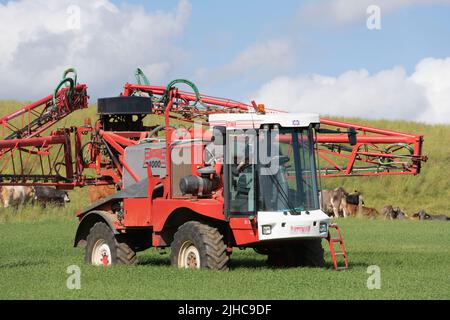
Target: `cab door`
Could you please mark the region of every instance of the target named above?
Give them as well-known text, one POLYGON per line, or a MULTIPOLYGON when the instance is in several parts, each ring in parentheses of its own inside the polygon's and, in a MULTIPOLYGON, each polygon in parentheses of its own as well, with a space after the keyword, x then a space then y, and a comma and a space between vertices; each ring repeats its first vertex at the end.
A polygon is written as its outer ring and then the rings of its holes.
POLYGON ((256 205, 257 193, 256 172, 257 154, 256 150, 257 142, 257 136, 255 132, 251 131, 233 130, 227 132, 224 171, 224 185, 225 213, 227 221, 231 217, 250 216, 256 214, 257 210, 256 205))

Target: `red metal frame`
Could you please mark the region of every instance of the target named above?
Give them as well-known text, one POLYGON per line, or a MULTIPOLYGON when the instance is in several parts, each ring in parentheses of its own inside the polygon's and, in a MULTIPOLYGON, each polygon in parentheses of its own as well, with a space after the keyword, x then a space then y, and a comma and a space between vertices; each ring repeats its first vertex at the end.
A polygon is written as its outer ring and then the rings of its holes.
POLYGON ((78 178, 74 173, 72 162, 72 151, 70 133, 75 128, 67 129, 60 129, 52 132, 47 136, 41 136, 51 127, 74 111, 88 107, 87 85, 76 85, 71 91, 69 87, 60 90, 55 97, 55 106, 53 102, 53 95, 48 96, 32 104, 25 106, 14 112, 2 117, 0 121, 1 125, 0 139, 0 184, 41 185, 58 185, 64 187, 73 187, 73 181, 78 178), (65 172, 63 176, 60 171, 63 166, 65 172))
MULTIPOLYGON (((321 118, 321 125, 336 130, 341 130, 341 134, 318 134, 317 139, 317 148, 321 166, 321 177, 372 176, 419 174, 421 167, 421 162, 426 161, 427 157, 422 155, 423 136, 404 133, 344 122, 321 118), (349 145, 349 138, 345 131, 351 128, 355 129, 357 133, 357 143, 354 147, 349 145), (405 155, 404 151, 409 151, 405 155)), ((220 107, 207 111, 196 109, 191 111, 191 118, 204 116, 212 113, 245 112, 256 107, 256 102, 251 105, 232 100, 201 95, 201 100, 206 104, 220 107)), ((196 95, 191 93, 177 90, 170 97, 169 101, 176 99, 184 102, 185 104, 178 104, 176 108, 172 108, 173 104, 164 110, 166 121, 166 132, 172 132, 169 124, 171 113, 179 113, 184 114, 186 103, 198 101, 196 95)), ((132 95, 137 92, 143 92, 153 95, 166 95, 166 87, 125 84, 124 95, 132 95)), ((269 113, 282 113, 284 112, 268 108, 269 113)), ((154 111, 161 113, 157 105, 154 111)))
POLYGON ((421 169, 421 162, 427 161, 427 157, 422 154, 423 135, 408 134, 390 130, 381 129, 321 118, 321 126, 326 126, 335 129, 347 129, 354 128, 357 132, 357 144, 353 146, 348 145, 348 137, 346 133, 336 134, 321 134, 317 136, 318 153, 321 161, 329 165, 321 167, 323 177, 358 176, 371 176, 419 174, 421 169), (341 164, 337 164, 340 160, 341 164))
MULTIPOLYGON (((41 137, 49 128, 71 113, 88 106, 87 85, 80 84, 74 87, 71 100, 67 95, 69 88, 63 88, 56 95, 57 106, 53 106, 51 95, 18 110, 1 118, 0 147, 0 172, 3 179, 0 184, 19 184, 31 185, 38 184, 75 187, 91 184, 119 183, 124 170, 128 170, 135 180, 140 180, 124 160, 124 148, 136 144, 136 140, 146 136, 149 132, 109 132, 102 130, 100 125, 57 130, 46 136, 41 137), (118 159, 107 161, 98 148, 91 149, 93 161, 85 165, 79 157, 83 147, 82 140, 85 135, 91 135, 90 139, 98 145, 106 144, 118 154, 118 159), (95 169, 97 177, 89 178, 83 175, 84 169, 95 169), (55 165, 65 168, 64 180, 57 172, 55 165), (70 152, 57 152, 56 149, 70 150, 73 144, 75 152, 73 160, 70 152), (37 167, 41 167, 39 174, 32 174, 37 167), (5 171, 8 167, 11 171, 8 175, 5 171), (43 161, 48 162, 45 167, 43 161), (71 132, 75 132, 72 138, 71 132)), ((319 134, 317 138, 318 154, 321 161, 321 172, 323 177, 399 175, 420 173, 421 163, 427 159, 422 154, 423 136, 408 134, 322 118, 321 125, 335 130, 341 130, 341 134, 319 134), (352 127, 358 132, 357 145, 349 146, 346 131, 352 127)), ((164 102, 156 102, 153 107, 153 113, 164 116, 167 134, 166 147, 170 146, 173 129, 170 125, 170 119, 174 118, 191 123, 196 119, 207 125, 207 116, 212 113, 245 112, 255 107, 256 103, 248 104, 232 100, 201 95, 201 102, 212 108, 195 107, 188 105, 198 101, 195 94, 174 88, 167 92, 167 88, 160 86, 135 85, 126 83, 123 95, 129 96, 139 93, 146 93, 156 97, 168 97, 164 102)), ((281 112, 276 110, 267 110, 272 113, 281 112)), ((171 194, 169 184, 167 193, 171 194)), ((168 164, 171 156, 168 152, 168 164)), ((171 169, 169 165, 168 170, 169 176, 171 169)))
MULTIPOLYGON (((46 97, 0 119, 2 125, 0 139, 0 185, 50 185, 68 189, 90 185, 121 184, 125 169, 137 182, 145 177, 139 177, 125 160, 125 148, 138 144, 139 140, 148 137, 149 132, 119 132, 105 131, 99 121, 94 125, 87 123, 83 126, 59 129, 44 135, 50 127, 71 113, 89 106, 85 85, 76 85, 69 97, 69 88, 63 88, 56 95, 56 106, 52 101, 53 96, 46 97)), ((232 100, 200 95, 201 102, 195 94, 171 88, 130 84, 125 84, 123 96, 148 95, 153 99, 152 113, 164 117, 166 136, 166 178, 154 177, 148 165, 148 197, 143 199, 124 199, 123 209, 127 212, 123 220, 114 222, 117 229, 144 227, 153 227, 153 246, 166 246, 161 234, 168 218, 178 209, 189 210, 212 219, 223 221, 223 186, 215 191, 209 199, 173 197, 171 181, 172 171, 171 161, 173 145, 171 119, 176 119, 191 124, 196 120, 207 126, 207 116, 213 113, 246 112, 253 108, 257 108, 256 103, 248 104, 232 100), (153 189, 159 185, 164 185, 163 197, 152 199, 153 189)), ((421 163, 427 159, 422 154, 423 136, 407 134, 321 118, 322 127, 341 131, 335 134, 317 134, 317 151, 322 164, 321 173, 323 177, 400 175, 420 173, 421 163), (351 127, 358 132, 356 146, 350 146, 347 132, 351 127)), ((236 246, 258 242, 257 223, 247 217, 229 219, 229 224, 236 246)), ((209 140, 211 135, 205 131, 201 134, 209 140)), ((196 164, 192 162, 192 173, 196 174, 196 164)), ((219 164, 215 171, 220 174, 221 169, 219 164)), ((281 111, 267 109, 272 114, 281 111)))
POLYGON ((53 106, 53 95, 50 95, 38 101, 23 107, 18 110, 0 118, 1 127, 0 140, 17 138, 20 139, 30 138, 39 135, 74 111, 88 107, 88 102, 87 89, 86 85, 81 84, 73 88, 70 101, 67 94, 70 88, 64 88, 59 91, 56 96, 56 106, 53 106))

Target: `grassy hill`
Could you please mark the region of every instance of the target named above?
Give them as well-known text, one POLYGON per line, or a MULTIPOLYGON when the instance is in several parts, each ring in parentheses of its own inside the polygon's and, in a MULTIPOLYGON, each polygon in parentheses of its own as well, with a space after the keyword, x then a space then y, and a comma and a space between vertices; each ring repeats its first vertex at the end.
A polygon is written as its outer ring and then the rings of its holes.
MULTIPOLYGON (((448 170, 450 163, 450 125, 428 125, 414 122, 381 120, 372 121, 359 119, 337 118, 341 120, 410 133, 425 135, 424 154, 430 158, 423 166, 421 174, 417 176, 356 177, 352 178, 328 178, 323 180, 323 188, 332 188, 342 186, 348 191, 357 190, 363 192, 366 205, 380 209, 387 204, 399 206, 409 214, 416 212, 423 209, 432 214, 450 214, 450 174, 448 170)), ((92 120, 96 119, 96 108, 92 105, 89 109, 76 112, 65 119, 60 123, 60 127, 82 124, 85 118, 89 116, 92 120)), ((24 104, 16 101, 0 101, 0 117, 17 109, 24 104)), ((79 206, 85 206, 85 190, 72 192, 74 198, 80 197, 79 206)))

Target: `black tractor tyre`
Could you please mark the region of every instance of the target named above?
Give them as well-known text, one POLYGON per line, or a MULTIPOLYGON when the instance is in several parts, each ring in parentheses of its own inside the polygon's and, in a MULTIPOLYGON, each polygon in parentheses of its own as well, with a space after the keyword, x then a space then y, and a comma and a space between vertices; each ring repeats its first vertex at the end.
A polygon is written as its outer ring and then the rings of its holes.
POLYGON ((265 247, 254 247, 253 249, 257 254, 264 255, 268 255, 270 253, 270 249, 265 247))
POLYGON ((310 267, 314 267, 323 268, 325 265, 324 254, 324 250, 322 244, 322 239, 313 239, 311 240, 305 240, 299 243, 301 249, 297 251, 297 257, 299 266, 310 267))
POLYGON ((298 256, 299 256, 293 248, 289 248, 286 244, 278 248, 270 250, 267 255, 267 262, 270 267, 279 268, 292 268, 300 266, 298 256))
POLYGON ((103 222, 97 222, 90 230, 86 240, 85 257, 85 263, 93 265, 133 265, 137 264, 137 257, 135 252, 123 241, 119 241, 109 226, 103 222))
POLYGON ((281 245, 279 248, 271 250, 268 254, 267 262, 270 267, 283 268, 308 267, 317 267, 321 268, 325 266, 324 253, 322 245, 322 239, 307 239, 288 243, 281 245))
POLYGON ((227 251, 227 247, 224 242, 223 236, 218 229, 202 223, 194 221, 190 221, 180 226, 174 236, 174 239, 171 245, 171 264, 176 267, 183 268, 202 268, 221 271, 228 270, 229 255, 227 251))
POLYGON ((280 250, 282 249, 278 250, 273 250, 268 253, 267 258, 267 264, 271 267, 275 268, 279 268, 294 267, 288 265, 288 259, 285 255, 289 253, 285 250, 280 250))

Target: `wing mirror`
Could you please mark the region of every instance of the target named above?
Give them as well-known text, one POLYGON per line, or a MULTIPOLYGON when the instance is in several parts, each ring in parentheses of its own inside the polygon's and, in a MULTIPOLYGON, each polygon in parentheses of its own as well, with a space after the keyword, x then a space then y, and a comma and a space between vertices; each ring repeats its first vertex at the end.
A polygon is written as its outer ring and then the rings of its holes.
POLYGON ((355 146, 357 143, 357 132, 354 127, 350 127, 348 131, 348 136, 349 142, 351 146, 355 146))

